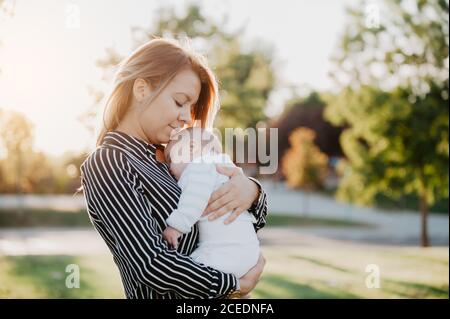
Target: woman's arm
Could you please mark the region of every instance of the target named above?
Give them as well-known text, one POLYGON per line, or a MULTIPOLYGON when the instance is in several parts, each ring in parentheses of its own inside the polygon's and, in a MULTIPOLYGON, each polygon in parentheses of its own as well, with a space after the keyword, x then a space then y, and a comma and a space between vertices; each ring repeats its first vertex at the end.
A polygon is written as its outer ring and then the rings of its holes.
POLYGON ((255 232, 265 226, 267 213, 267 197, 259 182, 255 179, 246 177, 243 173, 241 168, 236 167, 232 168, 224 166, 216 166, 219 173, 229 176, 230 180, 223 185, 212 194, 208 205, 203 214, 204 215, 210 215, 208 219, 213 220, 233 210, 233 214, 224 222, 227 223, 234 221, 243 211, 247 210, 255 216, 257 222, 254 224, 255 232))
POLYGON ((101 221, 106 227, 114 238, 115 252, 124 262, 139 282, 150 287, 159 293, 173 291, 185 298, 218 298, 226 295, 237 286, 237 280, 234 275, 221 272, 195 262, 189 257, 181 254, 174 250, 169 250, 160 233, 156 221, 152 218, 150 201, 141 192, 137 174, 120 151, 109 149, 99 149, 82 168, 82 180, 86 195, 86 200, 93 206, 101 221))
POLYGON ((259 189, 259 193, 255 200, 252 204, 248 211, 254 215, 256 219, 256 223, 254 223, 254 227, 256 232, 260 229, 264 227, 266 225, 266 221, 268 208, 267 197, 266 193, 259 182, 259 181, 251 177, 247 177, 251 180, 257 185, 259 189))

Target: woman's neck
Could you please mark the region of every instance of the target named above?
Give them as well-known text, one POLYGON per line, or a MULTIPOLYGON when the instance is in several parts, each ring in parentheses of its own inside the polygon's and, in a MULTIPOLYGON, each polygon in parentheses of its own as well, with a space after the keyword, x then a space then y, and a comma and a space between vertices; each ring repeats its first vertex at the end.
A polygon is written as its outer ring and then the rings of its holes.
MULTIPOLYGON (((140 125, 139 125, 135 123, 139 123, 137 121, 133 122, 128 120, 125 117, 118 126, 117 126, 115 130, 119 131, 139 139, 146 142, 150 144, 154 144, 149 141, 149 140, 145 135, 140 125)), ((155 156, 156 156, 157 161, 160 162, 164 163, 166 162, 164 154, 164 151, 158 147, 157 147, 155 156)))
POLYGON ((146 136, 141 126, 140 124, 139 126, 139 121, 133 119, 130 115, 126 115, 119 124, 116 128, 116 130, 137 138, 150 144, 153 144, 146 136))

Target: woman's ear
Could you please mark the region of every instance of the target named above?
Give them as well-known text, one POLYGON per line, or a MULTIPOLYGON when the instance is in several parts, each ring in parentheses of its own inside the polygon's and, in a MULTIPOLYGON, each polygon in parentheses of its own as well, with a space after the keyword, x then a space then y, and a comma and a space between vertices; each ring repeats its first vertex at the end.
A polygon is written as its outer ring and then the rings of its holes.
POLYGON ((142 102, 144 100, 150 95, 151 91, 151 89, 149 85, 145 80, 141 78, 137 78, 134 82, 133 89, 133 93, 134 97, 138 102, 142 102))

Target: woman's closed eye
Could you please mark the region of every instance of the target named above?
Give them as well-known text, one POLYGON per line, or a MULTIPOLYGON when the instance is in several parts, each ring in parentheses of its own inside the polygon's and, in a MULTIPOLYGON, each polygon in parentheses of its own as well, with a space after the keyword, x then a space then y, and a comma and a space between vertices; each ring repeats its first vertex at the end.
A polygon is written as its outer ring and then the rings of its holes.
MULTIPOLYGON (((174 99, 176 105, 181 108, 182 107, 183 107, 187 104, 183 103, 185 104, 180 103, 176 100, 174 99)), ((194 106, 192 105, 188 108, 192 109, 194 106)))

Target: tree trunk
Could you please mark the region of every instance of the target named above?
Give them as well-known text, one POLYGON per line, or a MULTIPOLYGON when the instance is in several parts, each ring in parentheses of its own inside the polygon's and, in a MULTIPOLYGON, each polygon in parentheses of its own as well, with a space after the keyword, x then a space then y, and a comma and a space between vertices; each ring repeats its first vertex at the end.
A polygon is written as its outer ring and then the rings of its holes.
POLYGON ((428 232, 427 228, 428 206, 426 195, 422 194, 421 196, 420 194, 420 201, 421 221, 421 243, 422 247, 428 247, 429 245, 428 232))

